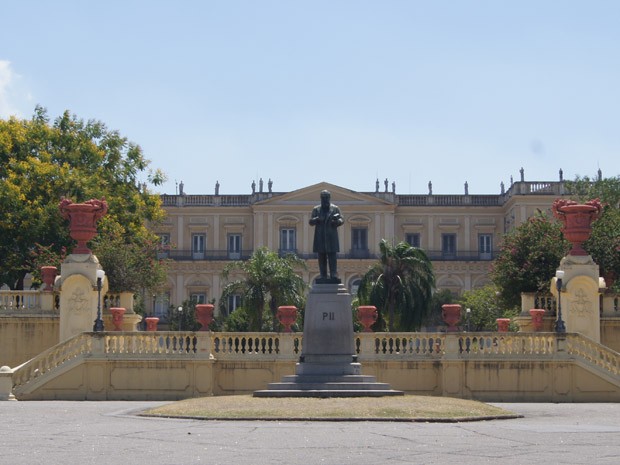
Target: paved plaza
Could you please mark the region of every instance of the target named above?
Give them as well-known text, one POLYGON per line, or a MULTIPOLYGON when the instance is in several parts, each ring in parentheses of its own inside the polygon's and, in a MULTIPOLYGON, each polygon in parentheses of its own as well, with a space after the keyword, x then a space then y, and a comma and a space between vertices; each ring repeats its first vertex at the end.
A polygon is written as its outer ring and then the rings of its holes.
POLYGON ((146 418, 135 416, 136 412, 162 403, 154 402, 0 402, 0 465, 70 464, 181 464, 238 465, 285 464, 289 465, 338 464, 378 465, 393 464, 531 464, 620 464, 620 404, 495 404, 525 416, 521 419, 458 423, 346 422, 232 422, 146 418))

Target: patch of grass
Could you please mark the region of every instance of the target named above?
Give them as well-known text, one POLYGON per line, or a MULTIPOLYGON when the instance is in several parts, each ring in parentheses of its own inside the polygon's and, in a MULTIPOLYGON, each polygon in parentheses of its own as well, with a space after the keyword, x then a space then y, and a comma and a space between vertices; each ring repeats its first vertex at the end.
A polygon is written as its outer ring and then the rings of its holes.
POLYGON ((246 395, 218 396, 189 399, 172 403, 143 412, 142 415, 149 416, 219 420, 361 420, 402 421, 468 421, 493 418, 515 418, 519 416, 505 410, 480 402, 455 398, 416 396, 411 395, 395 397, 369 398, 256 398, 246 395))

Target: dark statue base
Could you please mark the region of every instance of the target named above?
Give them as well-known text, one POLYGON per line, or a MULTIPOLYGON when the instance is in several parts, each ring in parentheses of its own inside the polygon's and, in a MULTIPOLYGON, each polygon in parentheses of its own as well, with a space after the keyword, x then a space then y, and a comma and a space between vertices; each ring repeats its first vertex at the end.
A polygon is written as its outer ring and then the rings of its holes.
POLYGON ((391 390, 389 384, 377 382, 374 376, 361 375, 361 364, 357 362, 354 345, 354 338, 351 307, 351 296, 343 285, 338 282, 323 283, 317 280, 309 295, 305 314, 302 353, 296 367, 296 374, 283 377, 280 383, 270 383, 267 389, 253 392, 255 397, 374 397, 404 395, 402 391, 391 390))

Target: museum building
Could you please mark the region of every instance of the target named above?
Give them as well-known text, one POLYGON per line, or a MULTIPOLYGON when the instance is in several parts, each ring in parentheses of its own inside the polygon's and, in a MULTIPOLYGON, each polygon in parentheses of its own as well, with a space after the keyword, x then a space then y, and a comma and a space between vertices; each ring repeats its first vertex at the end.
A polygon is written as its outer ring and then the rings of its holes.
MULTIPOLYGON (((182 183, 177 195, 162 195, 162 205, 167 214, 165 220, 154 229, 161 238, 160 258, 171 258, 166 288, 160 295, 153 295, 147 312, 164 318, 170 305, 176 306, 189 299, 202 303, 216 301, 217 306, 225 283, 221 275, 225 265, 231 261, 248 259, 257 248, 266 247, 281 254, 294 253, 306 260, 308 267, 302 274, 308 285, 319 275, 318 264, 312 251, 314 229, 308 224, 312 208, 319 203, 321 190, 331 191, 331 201, 339 207, 346 223, 338 229, 339 237, 338 272, 343 284, 354 293, 363 274, 377 259, 380 240, 403 241, 423 249, 431 260, 435 271, 437 289, 448 289, 456 295, 489 283, 490 266, 500 246, 502 235, 540 211, 550 214, 552 201, 564 193, 564 181, 548 181, 526 182, 521 171, 521 180, 510 184, 506 190, 502 183, 499 194, 469 195, 467 183, 461 196, 434 194, 430 182, 427 194, 397 194, 394 183, 389 188, 387 179, 381 188, 378 180, 373 192, 359 192, 324 182, 287 192, 273 192, 271 180, 265 190, 261 179, 258 190, 253 182, 251 194, 219 195, 219 183, 214 194, 189 195, 184 192, 182 183)), ((240 296, 232 296, 224 306, 229 313, 240 304, 240 296)))

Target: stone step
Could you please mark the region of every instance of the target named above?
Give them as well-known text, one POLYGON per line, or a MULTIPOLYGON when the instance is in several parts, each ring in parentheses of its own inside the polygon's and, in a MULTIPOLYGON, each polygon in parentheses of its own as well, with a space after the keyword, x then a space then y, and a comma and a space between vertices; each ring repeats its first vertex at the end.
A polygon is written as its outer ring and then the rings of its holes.
POLYGON ((268 389, 264 390, 254 391, 253 396, 256 397, 275 397, 279 398, 292 397, 306 397, 325 398, 348 397, 373 397, 396 396, 400 396, 404 395, 404 391, 388 390, 274 390, 268 389))
POLYGON ((376 380, 375 376, 367 375, 338 375, 316 374, 310 375, 287 375, 282 377, 282 382, 285 383, 357 383, 375 383, 376 380))
POLYGON ((302 383, 293 383, 282 382, 278 383, 271 383, 268 385, 268 389, 273 390, 367 390, 390 390, 390 385, 386 383, 361 383, 357 382, 351 383, 337 382, 315 383, 310 383, 306 382, 302 383))

